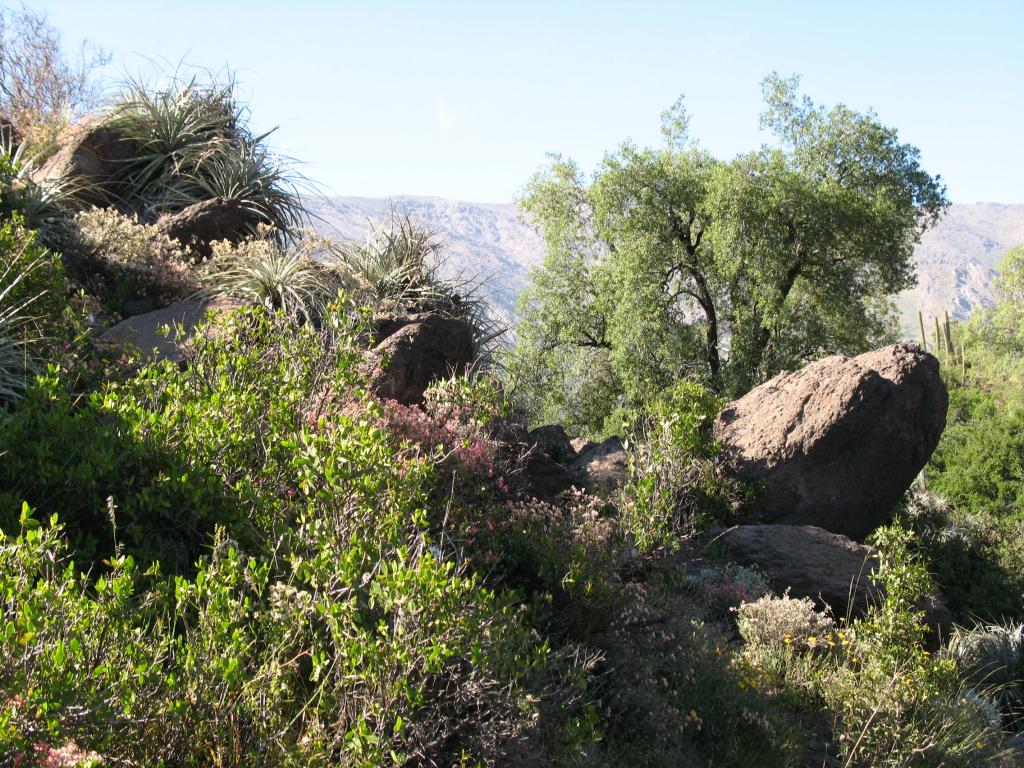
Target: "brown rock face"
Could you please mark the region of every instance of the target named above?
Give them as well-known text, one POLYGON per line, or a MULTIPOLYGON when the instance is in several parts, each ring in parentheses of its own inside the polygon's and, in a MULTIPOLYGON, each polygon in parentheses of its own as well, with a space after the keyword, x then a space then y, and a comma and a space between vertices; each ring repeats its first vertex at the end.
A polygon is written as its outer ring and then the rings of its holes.
POLYGON ((862 615, 871 601, 880 597, 868 578, 878 566, 872 548, 814 526, 770 525, 744 525, 727 530, 719 539, 729 553, 729 558, 742 565, 755 566, 769 578, 775 591, 781 593, 788 588, 793 597, 809 597, 830 608, 835 616, 862 615))
POLYGON ((393 318, 382 320, 378 325, 378 342, 371 354, 384 364, 381 373, 374 377, 373 389, 381 397, 408 404, 422 403, 424 392, 431 383, 454 374, 463 375, 474 363, 474 345, 472 328, 465 322, 431 313, 422 313, 397 320, 393 318), (386 336, 381 329, 388 331, 386 336))
POLYGON ((600 443, 586 448, 569 466, 574 476, 576 485, 592 493, 607 493, 615 490, 623 485, 627 475, 628 457, 620 438, 613 436, 600 443))
MULTIPOLYGON (((138 156, 139 148, 137 144, 96 120, 92 119, 68 127, 58 138, 60 149, 32 175, 36 182, 64 177, 79 180, 86 184, 82 191, 87 195, 89 183, 101 184, 116 194, 119 190, 111 188, 111 182, 124 162, 138 156)), ((101 197, 94 201, 101 204, 105 201, 101 197)))
POLYGON ((714 436, 725 448, 725 471, 739 479, 759 484, 763 489, 747 510, 753 519, 793 524, 810 524, 860 540, 890 519, 891 511, 931 455, 944 429, 948 396, 939 374, 938 360, 912 344, 897 344, 855 357, 833 356, 816 362, 799 371, 783 373, 727 406, 715 421, 714 436))
POLYGON ((165 216, 158 220, 157 225, 168 236, 179 241, 183 245, 193 249, 197 255, 206 258, 212 254, 210 244, 219 240, 237 241, 244 233, 246 225, 245 211, 238 200, 219 197, 191 205, 175 214, 165 216))

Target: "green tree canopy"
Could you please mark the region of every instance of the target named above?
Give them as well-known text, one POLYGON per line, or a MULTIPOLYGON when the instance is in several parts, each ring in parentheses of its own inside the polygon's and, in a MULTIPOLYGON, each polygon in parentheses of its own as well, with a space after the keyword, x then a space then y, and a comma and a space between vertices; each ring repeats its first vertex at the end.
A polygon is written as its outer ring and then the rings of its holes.
POLYGON ((574 162, 557 155, 529 181, 520 203, 547 243, 547 258, 521 299, 520 343, 510 367, 537 418, 560 420, 582 431, 597 431, 619 404, 638 404, 682 378, 697 379, 718 392, 734 395, 779 372, 832 352, 860 353, 896 333, 891 295, 914 284, 912 251, 922 232, 936 221, 948 203, 942 182, 921 169, 918 149, 899 141, 896 131, 881 124, 874 112, 858 113, 842 105, 827 110, 798 95, 798 79, 771 75, 763 82, 766 106, 761 122, 779 141, 726 162, 713 157, 691 140, 682 99, 663 115, 664 146, 644 149, 627 142, 606 157, 589 180, 574 162))

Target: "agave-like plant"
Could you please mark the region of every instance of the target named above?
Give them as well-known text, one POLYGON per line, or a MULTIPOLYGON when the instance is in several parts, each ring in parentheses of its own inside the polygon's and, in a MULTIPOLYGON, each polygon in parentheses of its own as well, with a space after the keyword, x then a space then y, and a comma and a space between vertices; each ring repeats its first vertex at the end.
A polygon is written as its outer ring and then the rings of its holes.
POLYGON ((1024 625, 988 625, 969 629, 957 628, 951 636, 946 652, 956 663, 966 681, 975 688, 984 692, 997 702, 1005 715, 1015 720, 1024 715, 1024 625))
POLYGON ((41 240, 49 246, 61 242, 66 225, 74 211, 81 207, 78 201, 88 185, 84 180, 71 177, 37 180, 32 177, 36 169, 36 158, 28 154, 25 143, 15 146, 7 133, 0 142, 0 172, 4 178, 0 188, 0 207, 6 215, 15 212, 23 219, 25 226, 38 232, 41 240))
POLYGON ((469 280, 443 278, 440 273, 443 262, 443 247, 435 233, 414 223, 408 214, 392 211, 389 220, 379 225, 373 225, 367 238, 361 243, 330 244, 327 248, 329 265, 342 276, 342 284, 353 286, 357 300, 388 311, 434 311, 464 320, 473 327, 478 359, 483 367, 492 364, 497 340, 507 331, 491 314, 486 298, 482 296, 479 283, 469 280))
POLYGON ((301 246, 284 246, 270 238, 248 240, 236 246, 221 243, 214 247, 214 256, 207 269, 207 294, 227 295, 248 303, 259 304, 273 310, 281 310, 288 316, 302 322, 318 322, 327 305, 337 294, 339 285, 331 272, 315 259, 301 246))
POLYGON ((35 339, 30 317, 25 313, 30 305, 38 299, 38 295, 19 300, 14 299, 15 290, 41 262, 37 259, 16 270, 14 263, 8 263, 0 274, 0 402, 15 400, 21 397, 31 376, 36 370, 36 363, 30 355, 30 349, 35 339))
POLYGON ((173 213, 195 203, 221 196, 239 201, 248 215, 248 234, 254 234, 258 226, 269 225, 286 238, 307 219, 298 190, 306 181, 281 158, 273 154, 265 144, 270 132, 255 137, 248 129, 245 110, 237 103, 234 81, 212 75, 200 82, 197 78, 172 77, 167 84, 156 89, 138 80, 130 81, 116 99, 106 123, 133 146, 133 157, 121 163, 108 202, 139 213, 146 220, 164 213, 173 213))

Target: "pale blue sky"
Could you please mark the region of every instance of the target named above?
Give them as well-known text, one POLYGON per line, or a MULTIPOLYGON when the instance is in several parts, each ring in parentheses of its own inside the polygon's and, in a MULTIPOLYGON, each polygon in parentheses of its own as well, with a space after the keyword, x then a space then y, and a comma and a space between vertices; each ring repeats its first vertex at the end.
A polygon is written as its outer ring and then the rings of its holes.
POLYGON ((114 54, 114 73, 140 71, 148 58, 219 68, 229 64, 243 84, 257 129, 279 125, 274 146, 305 162, 304 171, 335 195, 431 194, 480 202, 510 201, 550 151, 558 151, 590 167, 627 137, 645 145, 659 141, 659 113, 685 92, 694 135, 712 152, 725 158, 759 146, 760 79, 770 71, 803 74, 803 90, 817 102, 875 108, 884 123, 897 127, 903 140, 921 147, 925 168, 944 177, 954 202, 1024 203, 1024 0, 845 2, 553 2, 388 2, 268 1, 27 0, 30 7, 46 11, 69 45, 86 38, 114 54))

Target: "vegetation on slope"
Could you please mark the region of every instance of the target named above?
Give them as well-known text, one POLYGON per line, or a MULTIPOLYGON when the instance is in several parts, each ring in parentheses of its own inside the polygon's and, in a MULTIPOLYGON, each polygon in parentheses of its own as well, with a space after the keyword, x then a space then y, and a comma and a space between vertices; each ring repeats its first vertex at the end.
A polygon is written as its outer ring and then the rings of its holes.
MULTIPOLYGON (((861 618, 827 616, 805 602, 772 594, 758 572, 717 561, 702 534, 729 520, 733 500, 749 491, 719 478, 707 425, 722 401, 698 380, 644 378, 619 418, 634 446, 628 484, 609 499, 575 492, 544 502, 527 493, 521 411, 490 371, 434 383, 419 407, 374 396, 363 357, 374 312, 440 311, 473 321, 476 308, 430 269, 430 235, 400 225, 366 245, 323 246, 337 258, 315 262, 291 230, 298 204, 285 185, 280 218, 255 204, 251 223, 271 226, 269 236, 215 244, 209 263, 155 231, 147 214, 215 193, 193 178, 175 178, 152 149, 139 150, 136 193, 128 205, 77 213, 70 205, 49 224, 101 265, 64 274, 62 257, 42 248, 18 196, 18 174, 0 175, 0 384, 0 668, 0 760, 3 764, 182 766, 714 765, 971 766, 1011 763, 1006 744, 1019 723, 1019 629, 977 629, 941 652, 928 652, 918 600, 932 588, 926 565, 950 591, 963 574, 941 571, 944 521, 908 505, 907 523, 877 532, 886 599, 861 618), (89 324, 126 312, 130 300, 170 301, 187 292, 161 293, 182 275, 199 287, 248 299, 247 306, 209 321, 191 340, 180 363, 148 361, 97 347, 89 324)), ((225 135, 223 91, 194 82, 173 93, 132 91, 121 104, 156 104, 161 115, 197 114, 218 127, 200 135, 212 154, 244 145, 225 135)), ((986 503, 1003 504, 1013 479, 986 486, 990 463, 964 459, 954 429, 928 480, 948 493, 973 476, 962 514, 980 516, 986 503)), ((1020 353, 994 344, 1021 298, 1009 289, 1006 306, 980 321, 978 348, 1013 366, 1020 353)), ((957 604, 962 613, 994 611, 1013 590, 1009 581, 957 604)), ((882 129, 869 133, 913 166, 915 157, 882 129)), ((999 547, 973 551, 974 562, 1005 569, 999 547)), ((890 221, 897 246, 914 216, 905 210, 890 221)), ((603 406, 574 423, 595 429, 608 414, 603 406)), ((792 317, 780 314, 771 327, 784 336, 792 317)), ((985 541, 1000 545, 1003 528, 988 527, 985 541)), ((986 512, 1009 520, 1004 506, 986 512)))

